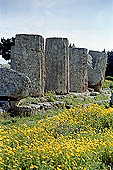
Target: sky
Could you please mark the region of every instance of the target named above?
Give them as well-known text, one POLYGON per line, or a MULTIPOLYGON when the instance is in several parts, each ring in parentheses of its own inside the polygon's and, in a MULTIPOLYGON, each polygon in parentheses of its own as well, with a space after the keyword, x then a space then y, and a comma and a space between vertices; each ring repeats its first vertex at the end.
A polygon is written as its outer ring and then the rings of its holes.
MULTIPOLYGON (((72 45, 74 43, 76 47, 80 47, 89 49, 102 51, 104 49, 111 51, 113 48, 113 0, 0 0, 0 38, 3 37, 8 38, 15 37, 16 34, 21 33, 37 34, 41 35, 45 38, 52 37, 67 37, 69 41, 72 45)), ((0 62, 4 62, 0 58, 0 62)))

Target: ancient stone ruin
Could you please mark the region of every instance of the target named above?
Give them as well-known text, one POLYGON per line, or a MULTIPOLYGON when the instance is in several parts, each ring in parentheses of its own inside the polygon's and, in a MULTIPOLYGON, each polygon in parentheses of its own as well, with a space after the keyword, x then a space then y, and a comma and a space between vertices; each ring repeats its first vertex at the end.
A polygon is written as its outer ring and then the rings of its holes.
POLYGON ((29 96, 31 87, 31 82, 29 78, 23 74, 20 73, 11 69, 6 68, 4 67, 5 68, 0 68, 0 107, 4 109, 3 110, 7 111, 12 110, 14 110, 16 105, 17 105, 20 100, 28 96, 29 96))
POLYGON ((104 52, 94 51, 90 50, 89 52, 88 61, 88 86, 94 88, 95 91, 99 91, 100 92, 102 84, 104 80, 106 68, 107 62, 107 54, 104 52))
MULTIPOLYGON (((35 97, 44 94, 44 90, 47 91, 53 91, 57 94, 68 94, 70 90, 70 92, 75 92, 82 93, 87 91, 88 87, 92 87, 95 91, 100 92, 102 83, 103 83, 105 75, 107 60, 107 56, 105 52, 94 51, 90 50, 88 54, 88 49, 82 48, 75 48, 75 46, 69 46, 68 38, 60 38, 56 37, 52 38, 46 38, 45 49, 44 48, 44 39, 42 36, 33 34, 29 35, 30 34, 17 34, 15 40, 15 46, 12 47, 11 52, 11 69, 5 68, 0 67, 0 105, 3 109, 7 110, 11 109, 15 111, 15 107, 18 103, 19 100, 29 95, 35 97)), ((21 109, 20 107, 16 107, 16 109, 20 111, 21 109)), ((27 106, 25 109, 30 110, 27 106)))
POLYGON ((67 94, 69 91, 69 50, 68 45, 69 43, 67 38, 48 38, 46 39, 45 50, 45 61, 46 73, 45 90, 48 91, 54 91, 58 94, 67 94))
POLYGON ((99 92, 104 79, 107 61, 107 56, 105 52, 94 51, 90 50, 88 55, 88 50, 84 48, 75 48, 75 46, 70 46, 67 38, 46 38, 45 51, 44 48, 44 40, 42 36, 38 35, 17 34, 15 40, 15 45, 11 51, 11 68, 24 74, 30 78, 32 85, 30 95, 33 96, 43 95, 44 91, 54 91, 59 94, 66 94, 70 92, 68 91, 75 92, 85 92, 88 88, 88 86, 93 88, 99 92))
POLYGON ((75 48, 74 44, 72 47, 70 44, 69 49, 69 66, 70 82, 70 91, 73 92, 80 92, 78 93, 86 92, 86 91, 88 87, 88 82, 87 65, 87 60, 88 50, 84 48, 75 48))
POLYGON ((34 96, 42 95, 44 91, 54 91, 59 94, 66 94, 70 92, 68 91, 75 92, 84 92, 88 90, 88 86, 93 88, 97 91, 100 91, 101 86, 104 79, 107 61, 107 56, 105 52, 94 51, 90 50, 88 55, 88 50, 84 48, 75 48, 75 46, 70 46, 69 48, 69 43, 67 38, 46 38, 45 51, 44 48, 44 40, 42 36, 36 35, 19 34, 16 35, 15 44, 11 51, 11 68, 24 74, 29 77, 32 83, 31 94, 29 95, 34 96))
POLYGON ((15 45, 16 46, 12 47, 11 54, 11 68, 22 73, 23 73, 30 78, 32 85, 30 93, 31 96, 34 96, 43 95, 44 91, 44 86, 45 86, 44 82, 45 66, 45 62, 44 45, 44 39, 42 36, 38 35, 30 34, 32 35, 24 34, 17 34, 15 40, 15 45))

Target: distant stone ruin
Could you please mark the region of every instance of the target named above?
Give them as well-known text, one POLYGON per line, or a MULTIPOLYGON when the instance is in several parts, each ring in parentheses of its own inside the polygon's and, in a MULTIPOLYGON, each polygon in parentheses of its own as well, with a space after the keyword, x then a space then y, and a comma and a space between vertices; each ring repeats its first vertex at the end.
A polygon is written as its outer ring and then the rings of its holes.
POLYGON ((45 86, 44 82, 45 66, 45 62, 44 45, 44 39, 43 37, 39 35, 35 35, 31 34, 32 35, 24 34, 17 34, 15 40, 15 45, 11 50, 11 68, 19 72, 23 73, 30 78, 32 85, 30 95, 33 96, 43 95, 44 91, 44 86, 45 86))
POLYGON ((69 50, 68 45, 69 43, 67 38, 48 38, 46 39, 45 50, 45 63, 46 73, 45 90, 48 91, 54 91, 58 94, 65 94, 69 93, 69 50))
POLYGON ((88 81, 89 87, 95 88, 94 89, 95 91, 99 91, 100 92, 103 81, 104 81, 106 68, 107 62, 107 54, 104 52, 94 51, 90 50, 89 53, 89 58, 90 62, 88 62, 88 81))
POLYGON ((73 92, 80 92, 78 93, 86 92, 86 91, 88 88, 88 81, 87 66, 87 62, 88 50, 84 48, 75 48, 74 44, 73 46, 69 46, 69 66, 70 70, 69 68, 70 80, 70 91, 73 92))

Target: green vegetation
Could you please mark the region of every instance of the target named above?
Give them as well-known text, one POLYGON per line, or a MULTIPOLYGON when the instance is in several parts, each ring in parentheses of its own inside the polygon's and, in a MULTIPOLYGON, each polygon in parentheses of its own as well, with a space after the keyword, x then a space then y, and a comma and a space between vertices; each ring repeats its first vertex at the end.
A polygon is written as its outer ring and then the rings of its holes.
POLYGON ((8 126, 12 126, 14 125, 18 126, 24 123, 27 124, 31 125, 31 126, 35 125, 35 124, 38 120, 42 120, 46 118, 47 117, 51 117, 55 115, 56 115, 64 110, 65 109, 61 107, 59 108, 55 107, 57 108, 50 109, 46 111, 40 112, 36 115, 32 115, 25 117, 23 115, 12 117, 10 113, 4 113, 4 114, 0 116, 1 121, 0 122, 0 126, 4 126, 3 125, 10 127, 8 126))
POLYGON ((31 122, 24 122, 16 126, 17 125, 9 126, 1 126, 0 133, 1 134, 0 141, 0 170, 62 170, 109 170, 113 170, 113 108, 104 109, 104 107, 97 105, 93 104, 85 107, 81 106, 76 107, 66 110, 66 109, 58 114, 51 117, 47 117, 44 119, 36 122, 31 125, 31 122))
POLYGON ((51 91, 47 92, 45 94, 46 98, 47 96, 48 102, 55 102, 53 101, 57 100, 55 92, 51 91))
MULTIPOLYGON (((74 95, 67 95, 67 97, 63 98, 57 98, 55 93, 51 92, 49 92, 45 94, 45 97, 47 101, 52 102, 59 100, 60 101, 64 101, 65 104, 61 104, 58 106, 54 106, 54 108, 48 110, 42 111, 41 111, 36 115, 30 115, 26 117, 23 115, 14 116, 14 113, 12 118, 11 113, 4 113, 1 115, 0 116, 0 125, 12 126, 13 125, 19 126, 19 125, 24 123, 33 125, 39 120, 45 119, 47 117, 51 117, 55 115, 56 115, 61 112, 67 108, 73 107, 79 105, 90 104, 95 103, 102 100, 108 100, 108 96, 107 96, 103 94, 95 96, 90 98, 91 97, 80 95, 82 96, 77 96, 73 94, 74 95)), ((26 105, 34 104, 38 104, 38 102, 37 98, 27 97, 23 102, 21 105, 25 106, 26 105)), ((104 106, 109 107, 109 102, 106 103, 102 102, 103 103, 99 103, 104 106)), ((44 99, 44 97, 39 97, 40 101, 43 101, 44 99)))
POLYGON ((112 76, 108 76, 104 79, 113 81, 113 77, 112 76))
MULTIPOLYGON (((53 92, 47 92, 44 97, 33 98, 29 97, 23 100, 22 105, 38 104, 40 102, 46 102, 62 101, 65 103, 48 110, 44 111, 40 111, 37 115, 30 115, 26 117, 22 115, 15 116, 10 113, 3 113, 0 117, 0 170, 31 170, 29 169, 36 170, 94 170, 98 169, 103 170, 109 170, 113 169, 113 108, 109 108, 109 102, 103 102, 109 99, 108 95, 101 94, 96 96, 90 96, 71 94, 64 97, 58 96, 53 92), (98 105, 92 103, 98 103, 98 105)), ((102 88, 110 88, 113 84, 113 80, 105 80, 102 88)))
POLYGON ((109 76, 107 76, 102 86, 102 88, 110 88, 112 91, 113 87, 113 77, 109 76))

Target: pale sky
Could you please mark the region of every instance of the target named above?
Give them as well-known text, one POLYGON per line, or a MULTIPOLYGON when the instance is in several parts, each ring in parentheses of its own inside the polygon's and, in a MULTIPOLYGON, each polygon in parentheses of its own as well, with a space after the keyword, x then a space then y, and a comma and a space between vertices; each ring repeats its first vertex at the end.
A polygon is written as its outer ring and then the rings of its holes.
POLYGON ((102 51, 104 48, 111 51, 113 48, 113 0, 0 0, 0 37, 10 38, 18 33, 30 33, 42 35, 44 38, 51 37, 64 37, 68 38, 70 43, 74 43, 76 47, 80 47, 96 50, 102 51))

